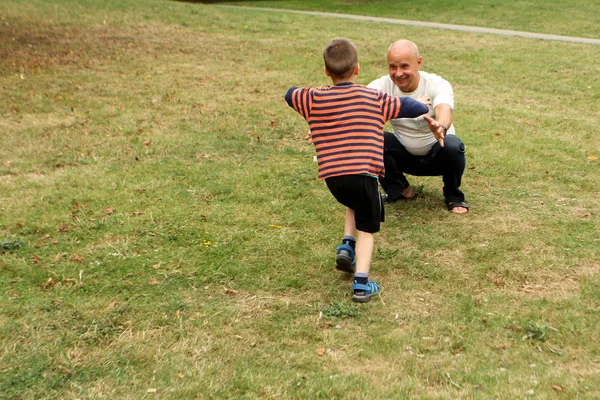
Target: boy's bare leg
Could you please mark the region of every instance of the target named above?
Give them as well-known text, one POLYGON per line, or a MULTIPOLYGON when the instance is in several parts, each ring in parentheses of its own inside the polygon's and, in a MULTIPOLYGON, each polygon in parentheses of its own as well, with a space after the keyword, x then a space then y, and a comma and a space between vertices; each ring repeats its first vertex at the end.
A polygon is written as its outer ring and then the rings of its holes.
POLYGON ((379 294, 380 290, 380 286, 375 282, 369 279, 369 272, 374 243, 374 234, 358 230, 358 239, 356 245, 356 270, 352 287, 353 291, 352 300, 356 302, 368 302, 372 296, 379 294))
POLYGON ((372 233, 364 232, 359 230, 356 245, 356 272, 361 273, 368 274, 369 272, 373 249, 374 247, 374 236, 372 233))
POLYGON ((336 247, 336 269, 344 272, 351 273, 355 273, 355 254, 356 236, 355 211, 347 207, 345 213, 344 232, 344 236, 342 239, 342 244, 336 247))
MULTIPOLYGON (((353 284, 352 286, 353 294, 352 300, 358 302, 368 302, 372 296, 376 295, 380 292, 380 288, 378 284, 368 279, 374 244, 374 234, 363 231, 357 230, 354 219, 355 215, 354 210, 346 208, 345 226, 344 231, 346 236, 353 236, 357 233, 357 238, 355 246, 355 259, 356 261, 353 284)), ((342 269, 348 272, 350 272, 346 269, 342 269)))
POLYGON ((344 234, 345 236, 349 236, 356 237, 356 235, 355 214, 354 210, 349 208, 346 208, 345 220, 344 229, 344 234))
POLYGON ((344 235, 347 236, 357 237, 356 248, 356 272, 368 274, 370 266, 374 244, 374 234, 362 231, 357 231, 355 223, 355 215, 354 210, 347 208, 346 209, 344 231, 344 235), (356 236, 358 232, 358 237, 356 236))

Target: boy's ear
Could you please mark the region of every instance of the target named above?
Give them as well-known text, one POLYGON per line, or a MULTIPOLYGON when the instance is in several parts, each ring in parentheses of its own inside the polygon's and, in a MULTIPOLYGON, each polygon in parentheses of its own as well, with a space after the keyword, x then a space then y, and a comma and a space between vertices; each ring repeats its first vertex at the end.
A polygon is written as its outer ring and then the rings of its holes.
POLYGON ((357 63, 357 64, 354 70, 354 75, 358 76, 360 71, 360 64, 357 63))
POLYGON ((326 76, 331 77, 331 73, 328 71, 326 66, 324 66, 324 71, 326 75, 326 76))

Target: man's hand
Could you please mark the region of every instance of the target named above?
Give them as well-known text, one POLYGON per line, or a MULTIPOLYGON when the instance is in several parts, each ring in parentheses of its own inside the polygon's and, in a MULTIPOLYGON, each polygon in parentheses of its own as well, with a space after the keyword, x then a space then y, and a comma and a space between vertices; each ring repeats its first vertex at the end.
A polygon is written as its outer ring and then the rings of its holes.
POLYGON ((307 133, 307 134, 304 139, 310 144, 314 143, 313 142, 312 137, 312 133, 310 129, 309 129, 307 133))
POLYGON ((424 118, 427 121, 429 128, 442 147, 444 147, 444 140, 446 132, 446 127, 445 127, 439 122, 427 115, 425 115, 424 118))

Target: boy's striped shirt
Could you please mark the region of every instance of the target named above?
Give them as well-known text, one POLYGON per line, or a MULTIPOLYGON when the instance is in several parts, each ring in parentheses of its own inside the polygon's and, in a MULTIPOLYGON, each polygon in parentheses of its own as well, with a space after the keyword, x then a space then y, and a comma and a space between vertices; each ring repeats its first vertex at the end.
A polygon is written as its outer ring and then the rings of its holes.
POLYGON ((331 87, 313 88, 290 88, 285 96, 287 103, 308 121, 317 155, 318 165, 318 179, 324 179, 335 176, 365 174, 376 176, 384 176, 383 152, 383 128, 387 120, 400 117, 401 102, 399 97, 393 97, 379 91, 348 82, 331 87))

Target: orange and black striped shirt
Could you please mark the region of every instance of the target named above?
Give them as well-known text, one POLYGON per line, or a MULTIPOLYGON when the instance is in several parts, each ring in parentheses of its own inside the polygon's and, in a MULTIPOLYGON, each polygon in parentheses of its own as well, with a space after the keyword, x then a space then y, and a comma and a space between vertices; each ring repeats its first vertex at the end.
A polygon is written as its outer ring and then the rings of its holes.
POLYGON ((426 106, 411 99, 390 96, 382 92, 349 82, 331 87, 313 88, 290 88, 285 96, 287 103, 306 119, 311 130, 313 143, 316 149, 318 165, 318 179, 324 179, 335 176, 364 174, 384 177, 383 148, 383 128, 387 120, 403 117, 416 117, 429 111, 426 106), (401 108, 405 103, 409 103, 401 113, 401 108))

